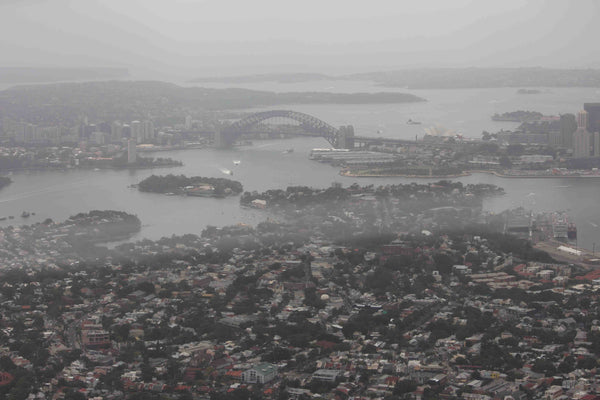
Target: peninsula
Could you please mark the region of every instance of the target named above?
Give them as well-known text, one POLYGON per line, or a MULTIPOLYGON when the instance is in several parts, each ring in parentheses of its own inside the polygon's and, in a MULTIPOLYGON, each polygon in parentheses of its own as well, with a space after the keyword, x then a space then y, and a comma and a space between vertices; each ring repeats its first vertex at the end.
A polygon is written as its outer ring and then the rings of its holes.
POLYGON ((519 110, 511 112, 507 112, 500 114, 496 113, 490 118, 495 121, 525 122, 539 120, 543 115, 542 113, 534 111, 528 111, 519 110))
POLYGON ((290 104, 387 104, 421 102, 426 100, 413 94, 392 92, 364 93, 294 92, 281 93, 232 88, 228 89, 217 89, 194 87, 183 87, 170 83, 154 81, 109 81, 103 82, 69 83, 41 85, 17 86, 0 92, 0 105, 6 118, 45 126, 61 124, 68 125, 80 123, 79 116, 84 115, 93 120, 118 120, 122 121, 143 120, 150 112, 156 121, 168 120, 177 117, 185 118, 190 109, 219 110, 230 110, 290 104))

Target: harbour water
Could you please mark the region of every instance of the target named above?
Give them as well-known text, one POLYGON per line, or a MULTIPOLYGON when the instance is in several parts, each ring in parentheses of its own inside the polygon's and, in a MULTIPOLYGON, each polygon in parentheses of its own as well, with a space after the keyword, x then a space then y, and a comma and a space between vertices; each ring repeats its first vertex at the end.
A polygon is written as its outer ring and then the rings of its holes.
MULTIPOLYGON (((97 209, 117 209, 137 214, 143 222, 142 230, 134 239, 154 239, 175 234, 193 233, 198 234, 208 225, 222 226, 241 222, 254 225, 268 217, 264 211, 239 208, 238 197, 221 199, 172 196, 143 193, 128 187, 153 174, 178 174, 223 177, 222 169, 231 169, 235 174, 230 178, 241 181, 245 190, 258 191, 295 185, 326 187, 336 180, 345 186, 357 182, 362 185, 412 182, 416 179, 398 178, 356 178, 339 176, 337 168, 308 160, 308 153, 312 148, 329 146, 323 138, 306 137, 281 140, 255 141, 253 145, 228 150, 198 149, 160 153, 160 157, 171 157, 184 163, 182 167, 130 171, 112 170, 25 171, 12 173, 13 183, 0 191, 0 217, 13 215, 16 219, 0 221, 0 226, 35 223, 50 218, 58 221, 76 213, 97 209), (24 210, 37 213, 26 219, 19 217, 24 210), (292 147, 294 152, 284 152, 292 147)), ((492 132, 516 127, 515 123, 490 121, 491 114, 521 109, 541 112, 545 114, 576 113, 584 102, 600 101, 600 92, 596 89, 577 88, 545 89, 537 95, 519 95, 514 88, 495 89, 435 90, 403 90, 426 98, 428 102, 390 105, 293 105, 278 107, 309 113, 335 126, 353 124, 358 135, 381 135, 386 137, 413 138, 424 134, 424 128, 436 124, 471 137, 480 136, 482 129, 492 132), (423 125, 406 125, 408 119, 421 121, 423 125)), ((465 183, 490 182, 504 188, 507 195, 485 201, 485 209, 495 212, 508 208, 522 206, 538 211, 567 211, 578 226, 578 245, 590 249, 600 241, 600 179, 505 179, 484 173, 457 179, 465 183)), ((336 81, 288 85, 283 84, 243 85, 250 88, 283 91, 321 90, 343 92, 384 90, 370 84, 360 87, 353 82, 349 88, 336 81)))

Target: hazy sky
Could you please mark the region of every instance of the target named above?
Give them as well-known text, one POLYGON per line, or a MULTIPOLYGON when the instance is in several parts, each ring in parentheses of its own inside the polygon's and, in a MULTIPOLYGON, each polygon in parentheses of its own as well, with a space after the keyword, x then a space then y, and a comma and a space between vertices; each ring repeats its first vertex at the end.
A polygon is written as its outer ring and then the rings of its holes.
POLYGON ((129 68, 138 77, 217 75, 286 71, 343 73, 411 67, 482 66, 600 67, 600 54, 594 42, 600 33, 600 3, 593 0, 564 1, 560 0, 426 0, 412 1, 390 0, 43 0, 0 0, 0 53, 3 66, 120 66, 129 68))

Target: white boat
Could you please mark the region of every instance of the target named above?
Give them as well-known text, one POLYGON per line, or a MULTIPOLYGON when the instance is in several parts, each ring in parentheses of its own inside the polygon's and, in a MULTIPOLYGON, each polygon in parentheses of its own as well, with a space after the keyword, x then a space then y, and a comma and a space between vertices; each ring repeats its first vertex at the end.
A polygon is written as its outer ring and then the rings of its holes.
POLYGON ((235 160, 234 159, 233 164, 236 166, 240 165, 241 161, 239 160, 235 160))

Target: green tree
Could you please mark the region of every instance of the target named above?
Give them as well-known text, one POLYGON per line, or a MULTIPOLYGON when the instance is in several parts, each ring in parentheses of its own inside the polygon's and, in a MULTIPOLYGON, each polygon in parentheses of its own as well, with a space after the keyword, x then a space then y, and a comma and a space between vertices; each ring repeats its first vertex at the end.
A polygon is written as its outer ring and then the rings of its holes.
POLYGON ((512 163, 510 159, 507 155, 504 155, 500 157, 499 162, 501 167, 508 169, 512 167, 512 163))

